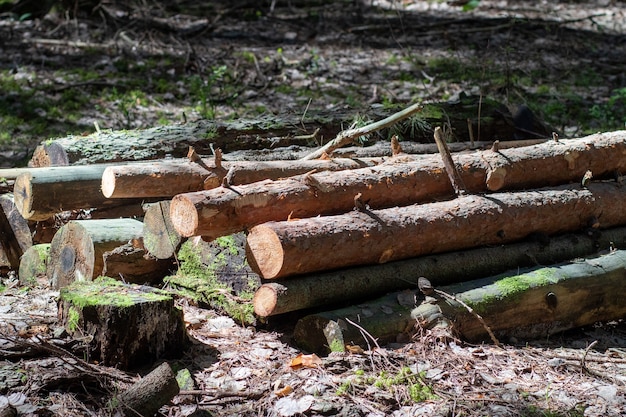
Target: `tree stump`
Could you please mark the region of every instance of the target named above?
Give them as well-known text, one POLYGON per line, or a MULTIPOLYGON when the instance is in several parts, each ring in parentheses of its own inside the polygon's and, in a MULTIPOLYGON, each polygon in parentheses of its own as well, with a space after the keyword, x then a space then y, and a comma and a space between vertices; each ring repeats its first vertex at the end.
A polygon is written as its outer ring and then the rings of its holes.
POLYGON ((89 281, 102 274, 104 267, 103 254, 125 244, 131 240, 141 238, 143 223, 133 219, 102 219, 100 220, 74 220, 60 228, 52 240, 50 251, 50 260, 47 270, 47 274, 53 287, 59 289, 74 281, 89 281))
POLYGON ((187 343, 186 334, 182 311, 174 306, 174 301, 171 295, 151 287, 125 284, 108 278, 102 278, 94 281, 74 283, 61 289, 59 300, 59 318, 70 335, 93 336, 88 349, 90 356, 102 364, 123 369, 134 369, 151 363, 159 358, 178 357, 187 343))

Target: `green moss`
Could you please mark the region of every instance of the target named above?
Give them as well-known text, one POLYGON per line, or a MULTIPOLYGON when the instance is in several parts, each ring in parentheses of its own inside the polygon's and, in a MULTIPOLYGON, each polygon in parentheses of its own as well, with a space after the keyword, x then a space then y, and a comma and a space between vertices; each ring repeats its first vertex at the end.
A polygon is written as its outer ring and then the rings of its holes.
POLYGON ((329 347, 331 352, 344 352, 345 350, 345 348, 342 342, 338 339, 333 339, 331 342, 329 347))
POLYGON ((70 307, 68 312, 67 321, 68 330, 73 333, 74 332, 78 329, 80 321, 80 315, 79 311, 75 308, 74 307, 70 307))

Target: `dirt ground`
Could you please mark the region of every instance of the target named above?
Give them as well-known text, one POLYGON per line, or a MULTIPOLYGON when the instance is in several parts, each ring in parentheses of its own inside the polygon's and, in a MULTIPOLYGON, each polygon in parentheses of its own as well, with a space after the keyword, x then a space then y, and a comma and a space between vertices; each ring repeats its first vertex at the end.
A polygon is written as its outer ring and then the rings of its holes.
MULTIPOLYGON (((512 107, 524 104, 567 136, 625 127, 626 8, 622 1, 514 2, 483 0, 478 8, 468 12, 444 2, 404 1, 212 2, 204 8, 181 2, 180 10, 102 7, 94 16, 75 20, 56 13, 37 20, 0 19, 0 167, 23 166, 37 143, 54 136, 105 129, 139 128, 203 117, 231 119, 270 113, 303 116, 315 110, 365 111, 369 108, 425 101, 454 100, 461 92, 495 98, 512 107)), ((189 369, 194 383, 160 411, 169 416, 569 416, 626 416, 626 326, 623 322, 605 323, 536 341, 507 340, 503 347, 469 344, 417 329, 413 341, 313 360, 312 366, 289 366, 300 351, 289 342, 290 322, 271 322, 271 326, 241 327, 230 319, 180 300, 193 344, 183 358, 171 363, 178 369, 189 369)), ((80 381, 88 373, 82 364, 56 351, 35 348, 42 338, 71 351, 80 352, 81 342, 66 340, 56 324, 56 293, 42 288, 19 288, 12 274, 2 278, 6 288, 0 300, 0 384, 0 405, 10 401, 22 415, 111 415, 105 402, 118 386, 105 377, 80 381), (44 378, 52 369, 63 369, 66 378, 44 378)))

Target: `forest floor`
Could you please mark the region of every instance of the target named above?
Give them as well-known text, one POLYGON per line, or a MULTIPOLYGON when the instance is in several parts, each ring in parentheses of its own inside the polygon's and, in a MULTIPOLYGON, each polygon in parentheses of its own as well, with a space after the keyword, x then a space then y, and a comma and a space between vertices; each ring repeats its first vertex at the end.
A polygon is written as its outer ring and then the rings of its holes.
MULTIPOLYGON (((93 16, 76 19, 53 13, 37 20, 2 18, 0 26, 0 167, 23 166, 37 144, 48 138, 103 129, 133 129, 203 118, 236 119, 272 114, 302 117, 313 111, 365 112, 373 107, 391 107, 421 101, 453 100, 462 93, 494 98, 513 108, 523 103, 567 137, 623 128, 626 120, 626 9, 623 2, 509 2, 484 0, 472 12, 440 2, 333 1, 281 2, 231 2, 179 3, 179 9, 101 6, 93 16)), ((356 353, 335 353, 312 362, 312 366, 290 366, 300 352, 290 343, 288 322, 254 328, 238 326, 233 320, 181 301, 193 345, 175 367, 190 369, 194 383, 189 394, 178 396, 161 412, 174 416, 318 416, 615 416, 626 415, 626 325, 622 322, 604 323, 537 341, 507 340, 502 347, 447 340, 417 328, 413 340, 356 353)), ((0 302, 2 323, 0 389, 0 401, 10 400, 23 415, 108 415, 113 411, 105 407, 109 384, 96 389, 73 378, 41 380, 51 368, 60 366, 51 351, 28 350, 29 358, 23 356, 19 341, 51 337, 56 329, 56 293, 40 288, 20 288, 9 275, 0 302), (15 379, 15 366, 25 378, 15 379)), ((64 360, 63 367, 81 371, 81 365, 64 360)))

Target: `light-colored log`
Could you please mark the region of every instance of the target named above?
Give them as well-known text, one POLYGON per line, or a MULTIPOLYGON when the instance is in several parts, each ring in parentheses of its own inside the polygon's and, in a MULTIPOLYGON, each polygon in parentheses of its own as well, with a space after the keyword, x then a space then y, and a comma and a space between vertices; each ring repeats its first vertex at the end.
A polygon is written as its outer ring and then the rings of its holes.
POLYGON ((484 196, 470 195, 449 201, 377 210, 355 211, 341 215, 302 219, 293 221, 271 222, 256 226, 250 230, 247 242, 247 255, 251 268, 265 279, 273 279, 311 272, 356 265, 381 263, 428 254, 513 242, 534 233, 554 234, 580 230, 598 222, 604 228, 626 224, 626 212, 622 208, 626 203, 626 191, 616 183, 594 183, 583 189, 577 185, 511 193, 496 193, 484 196))
POLYGON ((34 245, 24 252, 20 259, 18 278, 21 285, 30 286, 38 284, 40 280, 46 280, 47 265, 49 260, 50 243, 34 245))
POLYGON ((170 214, 170 201, 166 200, 151 204, 147 207, 143 221, 143 238, 144 246, 150 255, 158 259, 167 259, 172 258, 180 247, 184 240, 175 229, 171 221, 170 214))
POLYGON ((13 194, 0 194, 0 248, 2 248, 10 267, 15 270, 19 269, 20 258, 25 251, 32 246, 33 242, 28 222, 21 216, 16 206, 13 194))
POLYGON ((50 257, 47 273, 53 287, 59 289, 75 281, 90 281, 102 274, 104 266, 103 256, 105 252, 110 251, 132 240, 141 238, 143 224, 139 221, 132 219, 102 219, 100 220, 77 220, 71 221, 59 229, 51 242, 50 257))

